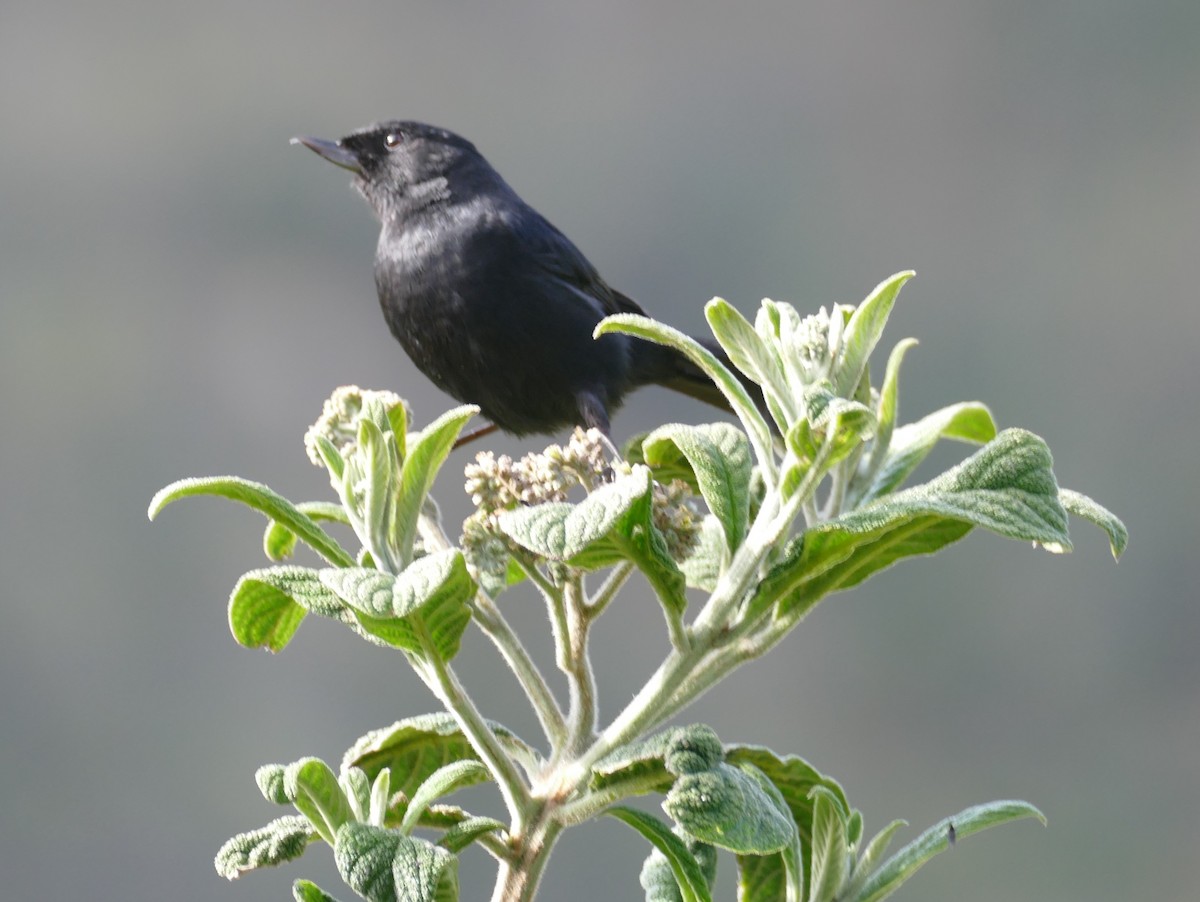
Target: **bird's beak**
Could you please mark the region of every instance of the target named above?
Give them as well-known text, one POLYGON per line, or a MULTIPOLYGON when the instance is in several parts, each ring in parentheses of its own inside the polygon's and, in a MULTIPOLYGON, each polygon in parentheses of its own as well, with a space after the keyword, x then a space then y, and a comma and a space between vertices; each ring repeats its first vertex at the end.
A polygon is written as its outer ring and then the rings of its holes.
POLYGON ((293 137, 289 143, 304 145, 317 154, 336 165, 349 170, 361 176, 364 172, 361 162, 356 154, 342 146, 340 142, 335 142, 309 137, 293 137))

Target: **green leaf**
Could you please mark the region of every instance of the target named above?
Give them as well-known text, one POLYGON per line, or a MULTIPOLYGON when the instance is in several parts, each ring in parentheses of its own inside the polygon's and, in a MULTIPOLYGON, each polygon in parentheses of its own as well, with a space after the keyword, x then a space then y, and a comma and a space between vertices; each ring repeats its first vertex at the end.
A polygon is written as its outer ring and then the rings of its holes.
POLYGON ((341 772, 338 778, 339 785, 350 804, 355 820, 368 821, 370 817, 372 788, 370 780, 361 769, 352 767, 341 772))
POLYGON ((854 898, 872 874, 878 867, 884 856, 894 834, 902 827, 907 825, 906 821, 896 819, 889 824, 875 836, 857 857, 851 879, 845 886, 844 894, 846 898, 854 898))
MULTIPOLYGON (((646 902, 682 902, 683 895, 667 857, 655 846, 645 860, 638 880, 646 893, 646 902)), ((718 861, 716 847, 685 836, 681 836, 688 851, 698 864, 710 893, 715 879, 718 861)), ((680 831, 676 829, 674 833, 680 836, 680 831)))
POLYGON ((401 468, 399 496, 395 502, 392 543, 405 555, 404 562, 408 562, 424 502, 440 469, 465 425, 480 409, 474 405, 464 405, 446 412, 420 432, 408 437, 408 453, 401 468))
POLYGON ((964 402, 945 407, 913 423, 894 429, 887 452, 877 464, 873 459, 870 464, 877 470, 874 480, 864 495, 863 502, 877 499, 895 490, 928 455, 938 441, 944 438, 982 445, 996 438, 996 425, 988 408, 980 402, 964 402))
POLYGON ((885 862, 865 883, 851 902, 878 902, 892 893, 925 863, 935 855, 949 847, 951 826, 957 840, 996 825, 1025 818, 1035 818, 1045 824, 1045 819, 1039 810, 1023 801, 998 801, 972 807, 935 824, 885 862))
POLYGON ((322 890, 314 883, 307 880, 299 879, 293 882, 293 895, 295 902, 339 902, 336 898, 322 890))
POLYGON ((831 902, 840 897, 840 890, 849 877, 849 847, 846 822, 848 813, 832 793, 821 786, 815 786, 812 791, 813 803, 810 902, 831 902))
POLYGON ((666 791, 674 780, 674 775, 668 772, 664 764, 664 759, 668 748, 679 730, 694 730, 702 725, 683 728, 671 727, 640 741, 622 745, 592 765, 591 787, 596 790, 609 790, 619 786, 641 793, 666 791))
POLYGON ((331 485, 336 489, 343 479, 345 466, 345 460, 340 451, 326 435, 314 435, 316 449, 325 466, 330 477, 331 485))
POLYGON ((1065 510, 1070 514, 1086 519, 1102 529, 1108 534, 1111 552, 1115 560, 1119 558, 1127 546, 1128 534, 1125 525, 1117 516, 1089 497, 1068 489, 1059 489, 1059 500, 1065 510))
MULTIPOLYGON (((359 767, 373 780, 385 767, 391 772, 391 791, 413 796, 419 786, 443 765, 459 760, 478 760, 476 753, 452 716, 444 711, 403 719, 388 727, 372 731, 359 739, 343 756, 342 768, 359 767)), ((537 770, 542 765, 534 751, 502 725, 490 721, 488 725, 506 752, 537 770)))
POLYGON ((425 655, 422 635, 427 631, 439 656, 448 661, 457 653, 462 635, 470 619, 470 610, 465 603, 475 594, 475 585, 459 549, 449 549, 416 560, 397 576, 368 568, 325 569, 319 572, 322 583, 353 609, 363 630, 389 644, 414 654, 425 655))
POLYGON ((270 651, 282 651, 294 636, 307 612, 281 584, 290 576, 296 576, 295 583, 301 583, 300 574, 305 567, 271 567, 271 570, 252 570, 240 578, 229 597, 229 629, 238 643, 248 648, 264 648, 270 651), (296 573, 282 573, 277 571, 296 571, 296 573))
POLYGON ((284 794, 309 821, 321 836, 332 845, 338 828, 344 824, 353 821, 354 813, 351 805, 332 770, 320 759, 310 757, 299 760, 286 767, 284 775, 284 794))
POLYGON ((821 774, 803 759, 793 756, 781 758, 769 749, 758 746, 736 745, 727 748, 726 759, 728 763, 738 765, 751 764, 758 768, 779 791, 790 811, 797 830, 796 845, 769 856, 738 856, 739 882, 742 902, 767 902, 787 898, 802 899, 804 883, 801 860, 801 849, 812 850, 813 801, 810 794, 818 786, 829 792, 848 811, 849 806, 841 786, 834 780, 821 774))
MULTIPOLYGON (((721 298, 712 298, 705 307, 705 315, 714 336, 728 355, 734 365, 762 388, 765 396, 772 404, 772 411, 790 411, 792 406, 788 402, 791 395, 777 349, 759 333, 737 309, 721 298)), ((786 425, 786 419, 778 424, 781 429, 786 425)))
MULTIPOLYGON (((876 410, 877 426, 866 471, 855 477, 856 484, 860 479, 866 487, 871 485, 888 452, 898 413, 898 385, 900 369, 904 357, 910 349, 917 345, 916 339, 909 338, 897 343, 889 356, 876 410)), ((993 436, 989 435, 987 441, 993 436)))
POLYGON ((424 840, 407 836, 398 831, 355 823, 348 823, 338 830, 335 848, 335 858, 342 877, 353 890, 371 902, 431 902, 443 898, 454 898, 457 891, 457 860, 451 853, 424 840))
POLYGON ((577 555, 611 531, 620 519, 635 503, 650 493, 650 473, 647 467, 635 466, 630 474, 620 476, 591 493, 580 503, 553 502, 502 512, 499 516, 499 525, 502 531, 521 546, 541 556, 557 560, 566 560, 577 555))
MULTIPOLYGON (((744 426, 753 446, 760 465, 766 468, 773 468, 772 441, 770 429, 744 386, 718 359, 715 355, 692 338, 681 332, 647 317, 631 314, 620 314, 603 319, 594 330, 595 337, 612 332, 634 335, 675 349, 685 355, 712 379, 744 426)), ((728 307, 724 301, 716 298, 705 307, 711 327, 714 315, 708 312, 714 305, 728 307)))
POLYGON ((878 342, 900 289, 915 273, 911 271, 905 271, 894 275, 878 285, 872 292, 853 312, 843 334, 838 358, 835 362, 833 373, 837 394, 843 398, 851 398, 865 372, 870 354, 878 342))
POLYGON ((354 558, 309 517, 305 515, 293 504, 264 485, 237 477, 218 477, 183 479, 167 486, 154 495, 147 514, 152 521, 166 505, 181 498, 200 495, 214 495, 238 501, 264 514, 272 520, 281 523, 334 566, 351 566, 354 558))
POLYGON ((504 831, 505 825, 501 822, 492 818, 476 816, 467 818, 449 828, 438 840, 436 844, 456 854, 487 833, 498 833, 504 831))
POLYGON ((782 795, 763 773, 751 764, 730 765, 720 756, 714 759, 701 737, 677 733, 666 753, 666 766, 678 775, 663 804, 664 809, 688 834, 716 846, 742 854, 748 853, 760 855, 778 851, 787 846, 796 828, 782 795), (685 748, 687 757, 678 757, 685 748))
POLYGON ((782 559, 759 585, 749 607, 755 613, 778 600, 778 616, 802 615, 826 593, 851 587, 903 557, 931 553, 964 536, 973 526, 982 526, 1007 537, 1032 541, 1056 550, 1070 548, 1066 514, 1059 502, 1049 450, 1040 438, 1023 430, 1008 429, 970 458, 930 482, 896 494, 809 529, 790 544, 782 559))
POLYGON ((714 591, 720 576, 729 560, 729 554, 726 535, 721 524, 716 517, 710 514, 702 521, 697 544, 689 556, 679 564, 679 569, 684 574, 686 586, 710 592, 714 591))
MULTIPOLYGON (((275 561, 283 561, 293 555, 297 539, 296 534, 282 524, 271 520, 265 530, 263 542, 264 552, 269 559, 275 561)), ((326 520, 349 525, 349 518, 344 509, 338 504, 330 502, 303 502, 296 504, 297 510, 314 521, 326 520)))
POLYGON ((286 765, 278 764, 270 764, 259 767, 255 774, 255 781, 266 800, 275 804, 286 805, 291 803, 291 798, 287 795, 285 783, 286 765))
POLYGON ((386 411, 386 417, 388 428, 384 430, 392 435, 396 444, 396 451, 399 460, 403 461, 407 454, 408 413, 405 403, 402 401, 389 406, 386 411))
POLYGON ((248 572, 239 580, 230 597, 229 619, 232 632, 239 643, 250 648, 264 647, 277 652, 288 643, 306 612, 332 619, 351 628, 362 637, 376 644, 386 644, 362 628, 355 615, 339 597, 322 583, 319 571, 300 567, 282 566, 248 572))
POLYGON ((405 834, 411 833, 426 810, 435 800, 460 788, 487 781, 491 775, 489 770, 480 761, 460 760, 441 767, 426 779, 416 791, 412 797, 399 828, 405 834))
POLYGON ((825 467, 829 468, 843 459, 873 433, 876 424, 873 412, 862 403, 837 397, 827 390, 828 383, 820 383, 805 393, 809 429, 789 430, 789 445, 800 460, 807 461, 816 457, 818 449, 815 441, 828 446, 825 456, 825 467), (807 439, 803 444, 798 443, 797 436, 807 439))
POLYGON ((307 818, 291 815, 279 818, 258 829, 238 834, 222 845, 216 856, 214 863, 217 872, 228 879, 236 879, 241 873, 263 867, 274 866, 301 856, 309 843, 317 837, 307 818))
POLYGON ((810 794, 813 788, 819 786, 833 795, 845 809, 849 811, 849 805, 842 788, 835 780, 820 773, 802 758, 795 756, 779 757, 768 748, 751 745, 733 745, 726 749, 726 762, 734 766, 752 765, 765 775, 779 791, 790 811, 804 846, 809 847, 812 841, 813 802, 810 794))
POLYGON ((641 811, 624 806, 616 806, 606 809, 606 813, 626 823, 638 832, 666 857, 677 882, 683 902, 711 902, 711 897, 703 871, 683 841, 658 819, 641 811))
POLYGON ((369 419, 365 417, 359 420, 357 443, 365 477, 362 483, 362 526, 365 532, 364 542, 377 560, 390 562, 392 544, 389 530, 393 515, 395 473, 398 462, 395 457, 394 443, 390 448, 381 428, 369 419))
POLYGON ((652 496, 649 468, 635 464, 633 471, 594 491, 578 504, 554 502, 504 512, 499 515, 499 528, 518 544, 543 557, 568 561, 573 566, 587 570, 603 568, 623 559, 635 563, 649 581, 670 616, 678 616, 686 608, 685 578, 667 550, 665 541, 652 522, 652 496))
POLYGON ((749 515, 749 488, 752 469, 751 451, 748 440, 742 431, 725 422, 698 426, 672 424, 655 429, 642 444, 646 462, 655 467, 663 466, 681 457, 687 461, 693 474, 691 482, 699 491, 711 511, 721 523, 730 550, 735 551, 741 544, 747 531, 749 515))
MULTIPOLYGON (((376 774, 371 786, 369 797, 368 811, 366 820, 370 823, 380 826, 384 825, 387 813, 392 796, 391 789, 391 776, 389 768, 383 768, 376 774)), ((348 770, 366 774, 360 768, 352 767, 348 770)))

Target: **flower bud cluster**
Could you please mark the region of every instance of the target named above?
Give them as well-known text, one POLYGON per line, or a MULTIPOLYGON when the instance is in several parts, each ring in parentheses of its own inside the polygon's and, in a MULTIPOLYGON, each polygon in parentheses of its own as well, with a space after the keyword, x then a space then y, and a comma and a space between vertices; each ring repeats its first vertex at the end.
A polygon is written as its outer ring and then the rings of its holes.
POLYGON ((694 499, 690 486, 686 482, 677 479, 665 484, 654 482, 652 501, 652 522, 666 540, 668 553, 673 560, 681 561, 688 557, 699 541, 701 520, 692 506, 694 499))
MULTIPOLYGON (((464 521, 462 544, 469 565, 485 587, 501 587, 508 560, 508 542, 498 528, 497 516, 500 512, 544 503, 568 501, 570 492, 579 486, 589 493, 610 481, 615 476, 633 471, 628 462, 610 459, 610 444, 600 431, 577 428, 565 445, 552 445, 539 453, 531 453, 519 459, 483 451, 465 469, 465 490, 478 510, 464 521)), ((667 484, 653 483, 651 520, 666 542, 668 553, 676 560, 683 560, 695 547, 699 539, 701 519, 693 508, 694 498, 686 482, 677 479, 667 484)))
POLYGON ((487 514, 520 506, 567 500, 569 491, 579 485, 589 492, 599 486, 612 468, 607 459, 607 444, 600 431, 576 429, 566 446, 552 445, 540 453, 531 453, 517 460, 505 455, 497 456, 490 451, 478 454, 474 463, 467 465, 465 489, 478 509, 487 514))
POLYGON ((398 405, 403 405, 407 408, 406 402, 398 395, 389 391, 367 390, 351 385, 338 387, 324 403, 321 416, 306 432, 304 441, 307 454, 314 465, 323 466, 324 462, 317 448, 318 437, 323 437, 333 444, 345 459, 355 452, 360 421, 366 412, 377 410, 385 413, 398 405))

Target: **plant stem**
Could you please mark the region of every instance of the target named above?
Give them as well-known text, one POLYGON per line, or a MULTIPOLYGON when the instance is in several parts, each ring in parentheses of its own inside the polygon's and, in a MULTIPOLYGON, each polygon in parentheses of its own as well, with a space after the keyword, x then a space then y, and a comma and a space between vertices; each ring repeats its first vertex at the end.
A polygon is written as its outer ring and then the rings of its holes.
POLYGON ((587 606, 589 619, 595 620, 613 599, 632 573, 634 569, 634 563, 627 561, 623 561, 614 567, 604 582, 591 598, 587 606))
MULTIPOLYGON (((555 748, 567 736, 564 716, 544 678, 521 641, 501 611, 485 593, 481 591, 476 593, 473 605, 474 620, 494 644, 513 672, 533 707, 548 741, 555 748)), ((453 548, 436 518, 423 513, 418 522, 418 529, 427 546, 439 550, 453 548)))
POLYGON ((477 593, 474 602, 474 618, 482 630, 492 641, 516 677, 533 708, 545 735, 552 747, 558 747, 565 740, 567 732, 564 716, 545 680, 520 639, 493 601, 482 591, 477 593))
POLYGON ((554 845, 563 827, 552 815, 549 809, 544 804, 530 813, 527 829, 523 833, 514 835, 513 842, 518 853, 512 862, 501 861, 491 902, 532 902, 554 845))
POLYGON ((420 625, 419 631, 424 651, 424 660, 414 659, 414 667, 458 722, 472 747, 496 779, 513 824, 513 834, 519 833, 524 825, 530 798, 529 791, 512 759, 506 754, 479 711, 464 690, 448 663, 441 660, 423 623, 417 618, 420 625))
POLYGON ((598 702, 594 677, 588 650, 589 623, 582 574, 576 573, 566 582, 564 591, 565 651, 566 670, 570 687, 570 702, 567 745, 563 752, 571 756, 579 754, 593 738, 598 714, 598 702))

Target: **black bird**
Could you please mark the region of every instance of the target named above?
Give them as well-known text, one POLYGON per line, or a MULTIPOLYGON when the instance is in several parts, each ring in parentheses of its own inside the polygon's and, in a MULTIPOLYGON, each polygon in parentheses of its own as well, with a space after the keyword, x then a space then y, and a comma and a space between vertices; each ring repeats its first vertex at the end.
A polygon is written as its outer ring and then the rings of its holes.
MULTIPOLYGON (((659 384, 727 409, 725 398, 701 370, 675 350, 620 334, 592 338, 594 326, 607 314, 645 313, 636 302, 609 286, 577 247, 515 192, 469 141, 447 130, 412 121, 389 121, 367 126, 335 142, 306 137, 292 139, 356 175, 355 184, 382 223, 375 259, 376 290, 387 324, 417 367, 441 389, 461 402, 476 404, 495 427, 514 434, 549 433, 574 423, 609 433, 609 418, 629 392, 644 385, 659 384)), ((725 358, 713 341, 704 344, 725 358)))

